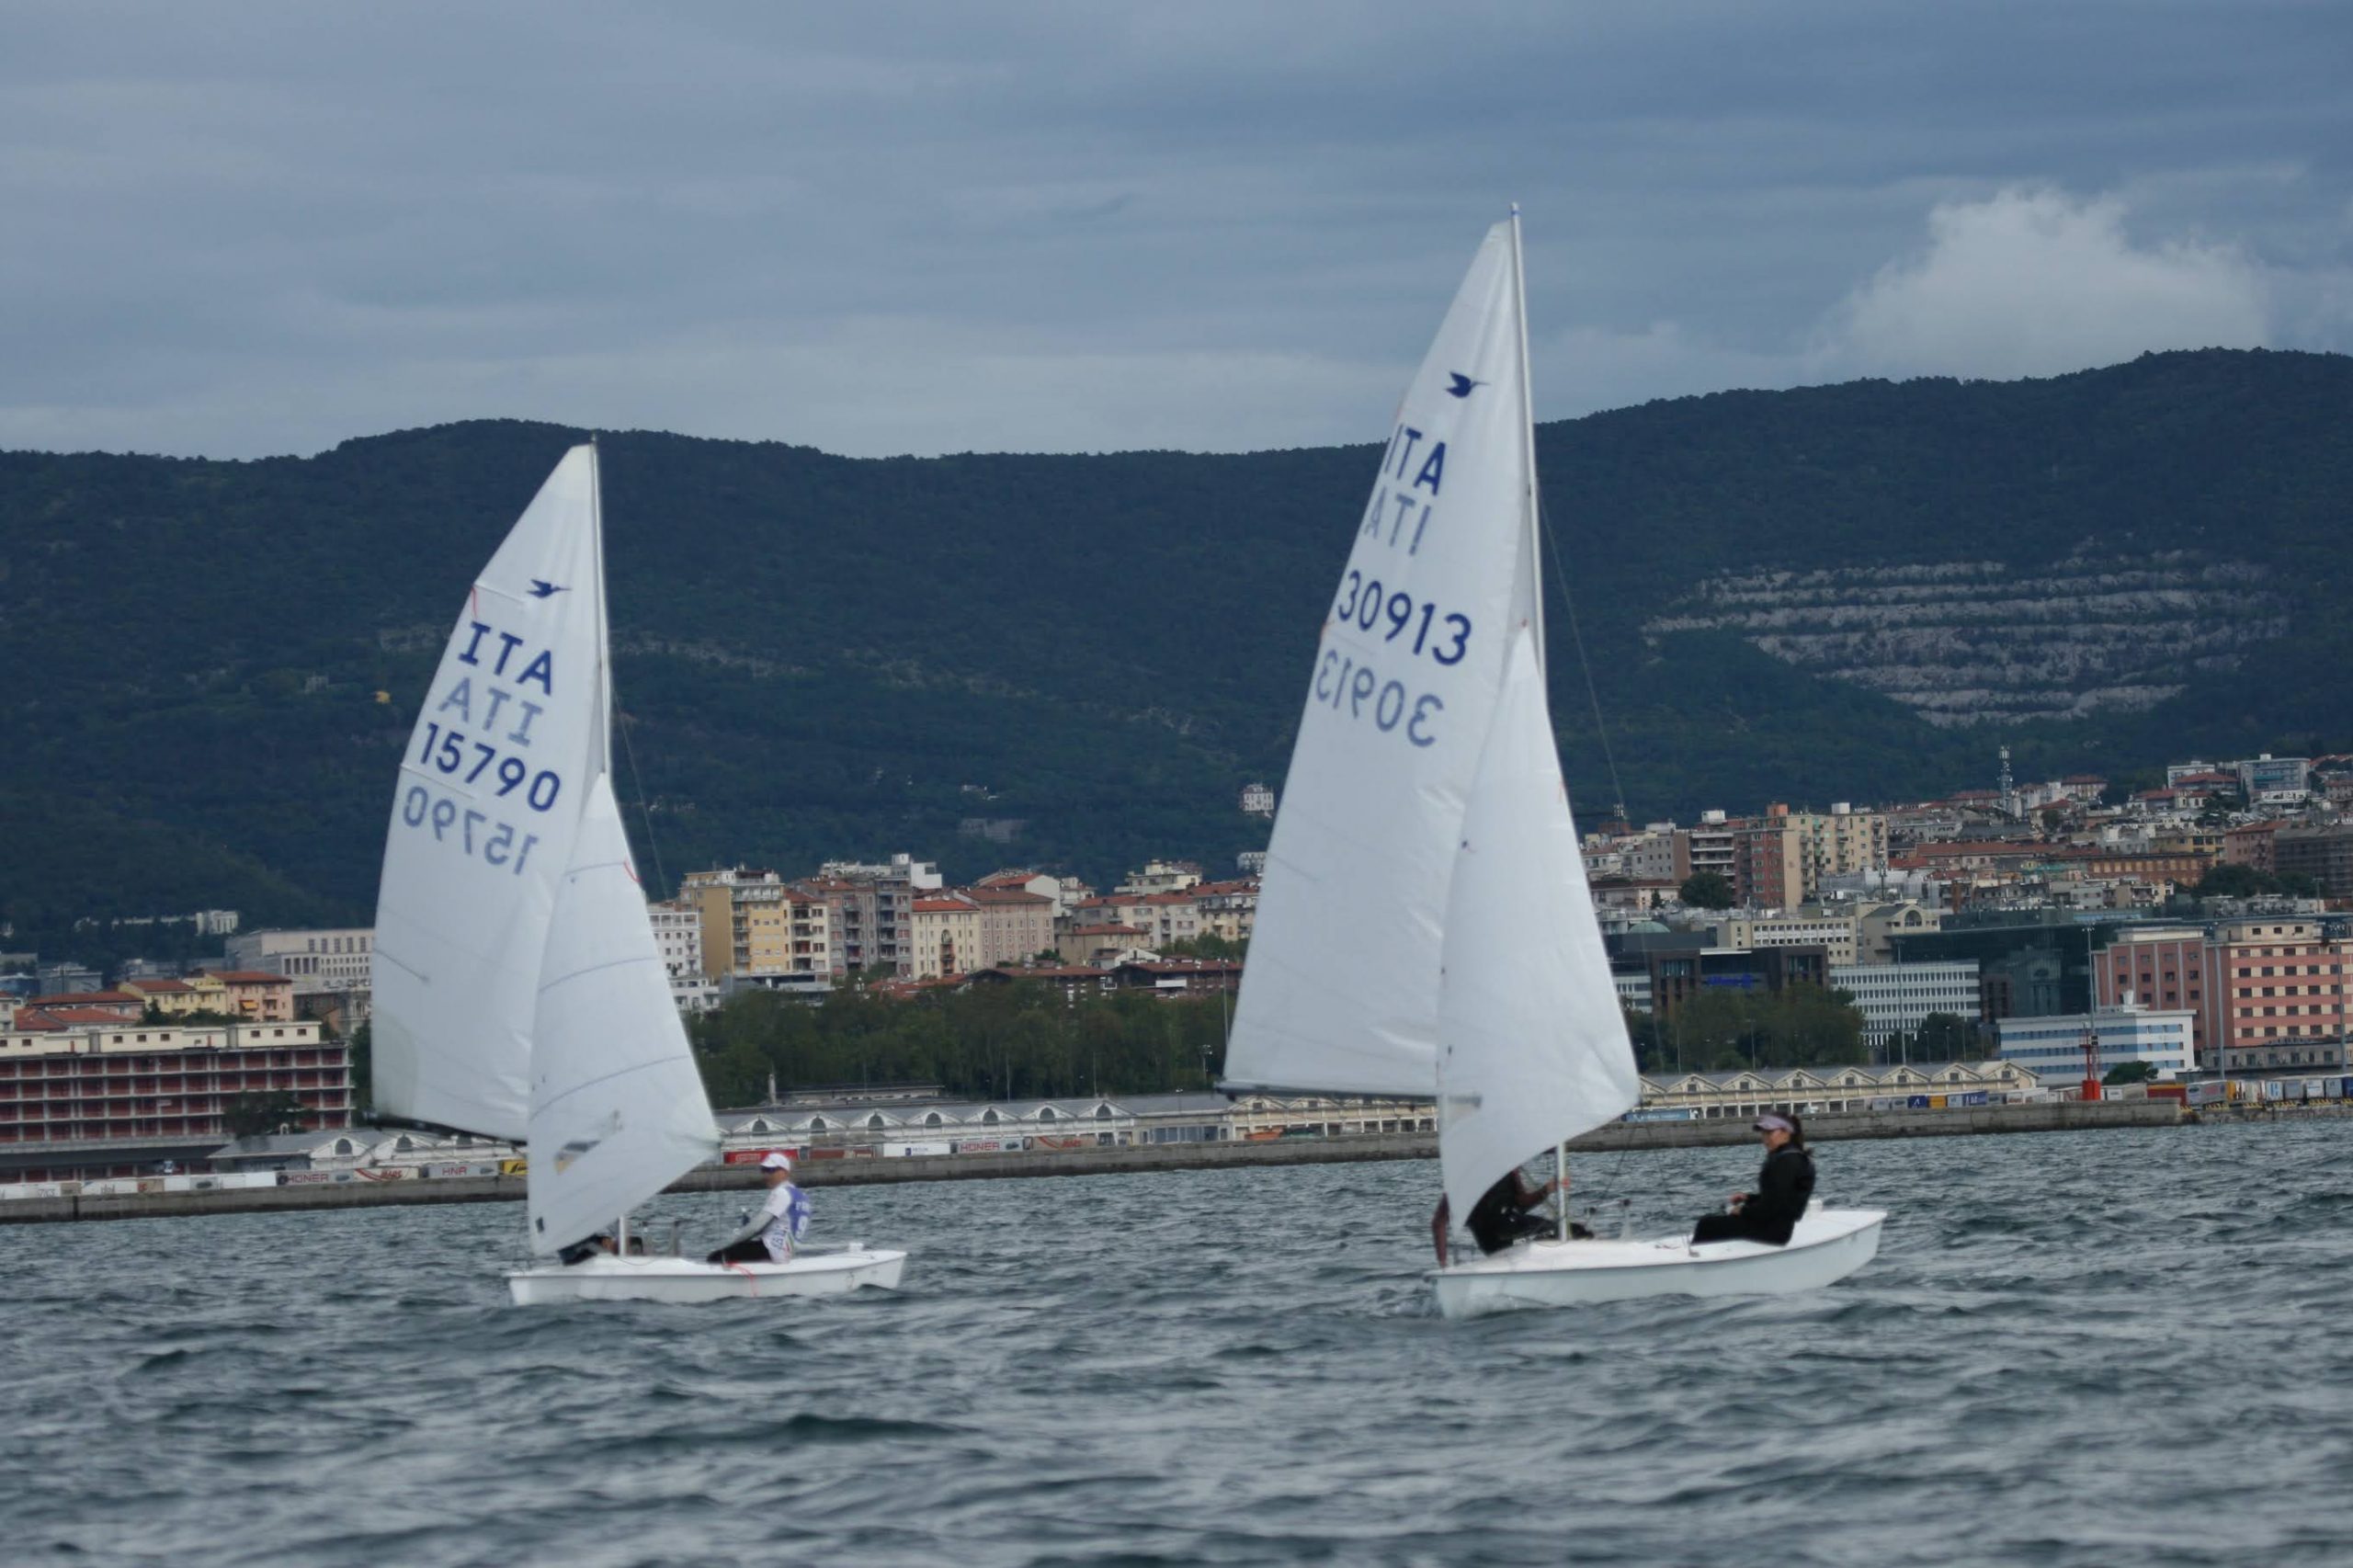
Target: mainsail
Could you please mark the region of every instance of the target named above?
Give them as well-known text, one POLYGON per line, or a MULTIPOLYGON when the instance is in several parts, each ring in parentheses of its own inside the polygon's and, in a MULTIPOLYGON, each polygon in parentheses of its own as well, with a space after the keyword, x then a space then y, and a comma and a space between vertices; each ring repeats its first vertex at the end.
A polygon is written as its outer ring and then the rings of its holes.
POLYGON ((1466 1216, 1487 1187, 1539 1151, 1610 1120, 1639 1102, 1637 1072, 1586 884, 1581 848, 1565 792, 1531 628, 1511 637, 1504 688, 1466 810, 1446 915, 1438 1077, 1441 1168, 1452 1213, 1466 1216))
POLYGON ((1404 399, 1323 632, 1271 845, 1225 1071, 1226 1085, 1418 1096, 1431 1094, 1437 1065, 1440 943, 1464 806, 1502 686, 1507 629, 1540 623, 1533 547, 1533 477, 1516 219, 1492 228, 1404 399))
POLYGON ((595 447, 584 444, 564 457, 482 573, 458 619, 404 755, 384 854, 373 951, 373 1090, 377 1110, 390 1117, 518 1141, 527 1135, 530 1042, 556 884, 571 860, 585 796, 608 766, 608 682, 595 447))
POLYGON ((529 1204, 530 1244, 541 1254, 570 1244, 654 1196, 719 1150, 713 1118, 669 985, 608 777, 591 781, 571 863, 558 886, 537 1001, 530 1078, 529 1204))

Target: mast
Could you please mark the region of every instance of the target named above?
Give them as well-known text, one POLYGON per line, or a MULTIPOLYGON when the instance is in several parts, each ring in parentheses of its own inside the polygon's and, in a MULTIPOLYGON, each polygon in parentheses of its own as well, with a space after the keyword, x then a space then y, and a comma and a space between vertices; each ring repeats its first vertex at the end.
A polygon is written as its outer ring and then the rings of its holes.
POLYGON ((602 521, 600 450, 595 432, 589 435, 589 493, 597 633, 597 741, 594 761, 599 771, 610 774, 612 729, 614 722, 608 611, 606 595, 606 559, 602 521))
MULTIPOLYGON (((1540 677, 1548 672, 1539 530, 1540 526, 1540 506, 1534 442, 1523 244, 1519 205, 1514 201, 1510 207, 1512 269, 1519 369, 1520 429, 1524 476, 1522 532, 1526 542, 1533 648, 1540 677)), ((1571 1238, 1566 1141, 1555 1145, 1555 1196, 1557 1239, 1564 1243, 1571 1238)))
MULTIPOLYGON (((590 512, 595 582, 596 619, 597 635, 596 681, 598 723, 602 742, 593 761, 609 778, 611 771, 611 743, 614 720, 609 636, 609 618, 606 595, 606 563, 601 500, 601 454, 596 431, 589 432, 590 512)), ((615 1256, 626 1257, 629 1246, 628 1211, 624 1210, 614 1219, 615 1256)))
POLYGON ((1540 670, 1548 670, 1539 540, 1540 515, 1534 439, 1524 267, 1519 206, 1516 201, 1510 207, 1511 256, 1519 374, 1520 427, 1524 472, 1523 524, 1529 576, 1533 642, 1540 670))

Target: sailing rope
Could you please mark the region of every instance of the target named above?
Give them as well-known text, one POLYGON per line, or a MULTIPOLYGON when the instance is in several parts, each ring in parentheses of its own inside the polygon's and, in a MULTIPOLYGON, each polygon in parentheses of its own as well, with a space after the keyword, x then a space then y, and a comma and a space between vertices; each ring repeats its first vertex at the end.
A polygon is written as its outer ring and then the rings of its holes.
POLYGON ((1631 824, 1625 805, 1625 796, 1599 704, 1593 671, 1582 637, 1574 602, 1562 559, 1562 555, 1540 486, 1536 499, 1540 528, 1552 565, 1552 576, 1566 610, 1580 668, 1587 691, 1600 748, 1610 778, 1617 817, 1631 824))
POLYGON ((660 855, 647 798, 638 767, 631 734, 632 724, 626 715, 616 711, 616 727, 620 730, 644 827, 646 846, 656 869, 656 889, 667 891, 669 887, 660 855))
POLYGON ((758 1298, 757 1284, 757 1277, 752 1273, 750 1269, 744 1265, 731 1262, 722 1265, 727 1269, 743 1274, 751 1284, 751 1296, 755 1299, 758 1298))

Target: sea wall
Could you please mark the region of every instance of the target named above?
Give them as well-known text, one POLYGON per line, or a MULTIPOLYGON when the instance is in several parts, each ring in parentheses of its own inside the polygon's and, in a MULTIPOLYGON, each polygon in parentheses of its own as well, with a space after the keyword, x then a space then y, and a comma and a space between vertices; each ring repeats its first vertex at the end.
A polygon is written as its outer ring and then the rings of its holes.
MULTIPOLYGON (((979 1154, 803 1161, 797 1176, 808 1187, 1148 1172, 1435 1157, 1437 1142, 1430 1133, 1398 1133, 979 1154)), ((517 1201, 526 1192, 520 1176, 480 1176, 392 1182, 341 1182, 262 1188, 19 1199, 0 1204, 0 1223, 29 1223, 451 1202, 517 1201)), ((2168 1126, 2186 1119, 2172 1102, 2140 1101, 1875 1111, 1820 1116, 1807 1120, 1808 1142, 2168 1126)), ((1574 1151, 1610 1152, 1746 1143, 1756 1136, 1744 1121, 1732 1118, 1709 1122, 1615 1122, 1574 1141, 1574 1151)), ((676 1191, 738 1189, 760 1185, 756 1166, 699 1168, 674 1186, 676 1191)))
MULTIPOLYGON (((1990 1106, 1958 1108, 1911 1108, 1819 1114, 1802 1119, 1808 1143, 1859 1139, 1907 1138, 2177 1125, 2185 1119, 2180 1106, 2169 1100, 2079 1102, 2056 1100, 2039 1104, 1990 1106)), ((1753 1142, 1756 1135, 1746 1118, 1699 1121, 1611 1123, 1573 1142, 1575 1150, 1611 1151, 1722 1145, 1753 1142)))

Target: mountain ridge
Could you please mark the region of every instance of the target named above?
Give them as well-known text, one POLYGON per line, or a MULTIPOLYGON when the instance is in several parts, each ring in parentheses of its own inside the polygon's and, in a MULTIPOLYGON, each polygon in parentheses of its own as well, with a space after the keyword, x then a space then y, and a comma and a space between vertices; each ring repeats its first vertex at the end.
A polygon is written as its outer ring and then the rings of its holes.
MULTIPOLYGON (((1539 427, 1549 528, 1574 594, 1613 748, 1638 817, 1790 799, 1918 797, 1990 776, 1995 745, 2011 744, 2022 773, 2147 767, 2177 748, 2315 749, 2353 739, 2353 705, 2331 676, 2353 648, 2340 553, 2353 493, 2353 358, 2211 349, 2031 381, 1875 381, 1665 400, 1539 427)), ((845 458, 795 444, 602 431, 622 778, 640 848, 669 874, 722 858, 810 867, 818 857, 912 850, 965 874, 1012 859, 1060 863, 1098 879, 1154 852, 1222 862, 1265 839, 1235 795, 1253 778, 1279 785, 1320 621, 1374 467, 1374 445, 1251 452, 845 458), (1020 824, 1007 843, 958 836, 966 821, 1020 824)), ((576 431, 530 421, 476 421, 352 438, 314 457, 231 460, 0 452, 0 656, 13 672, 0 789, 28 819, 0 886, 0 918, 43 934, 72 915, 155 914, 209 864, 257 920, 366 919, 398 750, 460 593, 576 431)), ((1588 820, 1616 802, 1563 617, 1554 620, 1554 708, 1572 789, 1588 820)))

